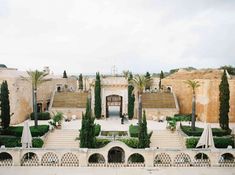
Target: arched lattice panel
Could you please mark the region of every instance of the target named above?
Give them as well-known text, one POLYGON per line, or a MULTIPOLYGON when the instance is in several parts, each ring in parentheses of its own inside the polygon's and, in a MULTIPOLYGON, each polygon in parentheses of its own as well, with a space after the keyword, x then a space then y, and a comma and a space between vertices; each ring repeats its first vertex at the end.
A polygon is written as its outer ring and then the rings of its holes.
POLYGON ((203 167, 208 167, 212 164, 210 164, 210 160, 208 156, 204 153, 199 153, 195 155, 194 160, 194 165, 193 163, 194 166, 203 167))
POLYGON ((144 157, 140 154, 139 153, 135 153, 131 155, 130 155, 128 159, 128 163, 144 163, 145 161, 144 157))
POLYGON ((169 155, 165 153, 159 153, 161 154, 157 154, 154 160, 154 166, 171 166, 171 159, 169 155))
POLYGON ((42 166, 58 166, 59 164, 59 159, 58 157, 55 153, 49 152, 47 153, 46 153, 42 156, 41 163, 42 166))
POLYGON ((21 166, 39 166, 39 161, 38 157, 35 153, 31 152, 27 152, 29 153, 25 153, 21 160, 21 166))
POLYGON ((94 153, 96 154, 93 154, 89 157, 88 162, 89 163, 102 163, 100 164, 105 163, 105 160, 104 156, 98 153, 94 153))
POLYGON ((189 155, 184 153, 181 153, 177 155, 174 160, 174 166, 190 166, 191 162, 190 156, 189 155))
POLYGON ((61 161, 61 166, 79 166, 79 160, 77 156, 75 154, 71 153, 66 153, 62 156, 61 161))
POLYGON ((13 162, 12 156, 8 153, 6 152, 1 152, 0 155, 0 166, 12 166, 13 162))
POLYGON ((225 153, 221 155, 219 159, 219 165, 222 167, 235 167, 235 161, 234 156, 230 153, 225 153))

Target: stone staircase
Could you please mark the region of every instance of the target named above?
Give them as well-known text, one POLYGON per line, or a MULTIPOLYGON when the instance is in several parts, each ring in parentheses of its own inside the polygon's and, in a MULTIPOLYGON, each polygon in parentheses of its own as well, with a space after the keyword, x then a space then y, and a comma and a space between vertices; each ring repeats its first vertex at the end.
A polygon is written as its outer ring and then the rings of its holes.
POLYGON ((79 134, 78 130, 68 129, 55 129, 53 132, 49 133, 49 134, 45 140, 44 146, 42 147, 47 148, 79 148, 79 141, 75 141, 75 138, 79 136, 79 134))
POLYGON ((52 108, 84 108, 86 107, 86 103, 88 95, 88 93, 84 92, 56 92, 54 96, 53 102, 52 104, 52 108))
POLYGON ((155 130, 152 135, 151 138, 151 142, 150 147, 167 148, 180 149, 185 148, 185 144, 183 142, 181 137, 178 133, 177 131, 173 132, 172 132, 168 130, 155 130))

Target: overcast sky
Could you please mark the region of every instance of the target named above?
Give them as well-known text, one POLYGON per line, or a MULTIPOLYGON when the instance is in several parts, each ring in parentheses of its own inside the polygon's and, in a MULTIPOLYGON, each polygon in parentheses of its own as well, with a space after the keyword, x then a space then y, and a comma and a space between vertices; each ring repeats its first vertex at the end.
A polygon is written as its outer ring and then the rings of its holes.
POLYGON ((76 73, 94 73, 97 71, 104 73, 110 73, 112 65, 116 65, 119 72, 123 70, 130 70, 134 72, 143 72, 148 71, 152 72, 167 71, 172 68, 192 66, 197 68, 218 67, 222 65, 235 65, 235 0, 117 0, 0 0, 0 63, 23 70, 34 69, 41 69, 45 66, 49 66, 56 74, 62 74, 63 70, 67 70, 67 74, 76 73))

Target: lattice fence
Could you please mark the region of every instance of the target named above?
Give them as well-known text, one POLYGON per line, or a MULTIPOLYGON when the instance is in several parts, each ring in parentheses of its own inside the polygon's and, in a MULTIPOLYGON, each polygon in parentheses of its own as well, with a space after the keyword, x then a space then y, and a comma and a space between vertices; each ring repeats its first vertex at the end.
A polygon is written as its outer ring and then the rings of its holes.
POLYGON ((183 167, 187 167, 191 165, 191 160, 189 155, 184 153, 181 153, 177 155, 174 160, 174 166, 183 167))
POLYGON ((235 160, 233 155, 229 153, 224 153, 226 154, 221 155, 219 159, 219 166, 222 167, 235 167, 235 160))
POLYGON ((0 166, 12 166, 13 165, 13 161, 12 157, 9 153, 5 152, 1 152, 3 153, 0 153, 0 166))
POLYGON ((39 166, 39 161, 38 156, 34 153, 30 152, 25 154, 24 155, 21 160, 21 166, 39 166))
POLYGON ((41 165, 44 166, 59 166, 59 161, 58 157, 55 153, 49 152, 47 153, 45 153, 42 158, 41 161, 41 165))
POLYGON ((161 153, 157 155, 156 156, 154 160, 154 166, 168 166, 166 167, 171 166, 171 159, 169 155, 165 153, 161 153))
POLYGON ((75 154, 71 153, 65 153, 62 157, 61 162, 61 166, 79 166, 79 160, 77 156, 75 154))

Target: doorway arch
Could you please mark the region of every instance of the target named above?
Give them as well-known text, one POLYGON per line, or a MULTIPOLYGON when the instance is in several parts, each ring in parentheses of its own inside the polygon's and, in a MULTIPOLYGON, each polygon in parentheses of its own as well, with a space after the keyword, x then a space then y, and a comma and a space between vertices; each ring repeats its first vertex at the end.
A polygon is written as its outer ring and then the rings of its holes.
POLYGON ((125 154, 124 150, 120 147, 116 146, 116 147, 111 148, 108 153, 108 163, 124 163, 125 161, 125 154))
POLYGON ((122 107, 123 101, 123 97, 118 95, 113 94, 113 95, 106 96, 106 117, 109 117, 109 107, 114 106, 115 106, 119 107, 120 111, 119 109, 119 114, 120 118, 122 115, 122 111, 123 111, 122 107))

